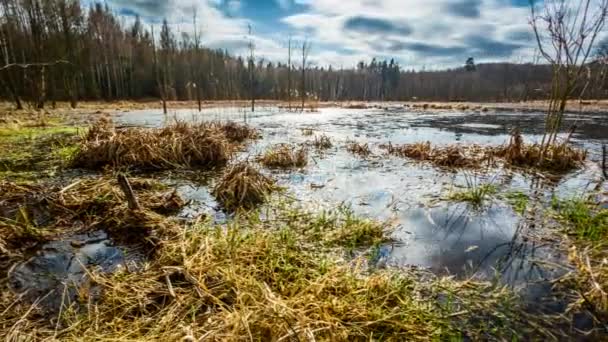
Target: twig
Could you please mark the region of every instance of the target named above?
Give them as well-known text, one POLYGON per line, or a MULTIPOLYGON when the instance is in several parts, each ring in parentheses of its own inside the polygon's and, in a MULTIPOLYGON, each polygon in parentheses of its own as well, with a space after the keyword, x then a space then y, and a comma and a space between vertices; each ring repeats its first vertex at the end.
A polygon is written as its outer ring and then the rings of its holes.
POLYGON ((8 64, 2 67, 0 67, 0 71, 3 71, 12 68, 16 68, 27 69, 31 67, 43 67, 54 66, 60 64, 67 64, 71 65, 74 64, 66 60, 58 60, 53 62, 39 63, 30 63, 24 64, 14 63, 8 64))

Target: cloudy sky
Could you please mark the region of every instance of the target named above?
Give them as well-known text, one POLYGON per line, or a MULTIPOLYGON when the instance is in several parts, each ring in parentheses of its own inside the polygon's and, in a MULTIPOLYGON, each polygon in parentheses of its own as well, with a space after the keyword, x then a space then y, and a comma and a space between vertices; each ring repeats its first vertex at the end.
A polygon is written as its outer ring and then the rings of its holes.
POLYGON ((311 58, 315 64, 339 67, 352 67, 359 61, 374 58, 394 58, 407 68, 422 69, 435 69, 461 66, 470 55, 478 62, 509 61, 530 61, 534 52, 534 44, 528 22, 529 16, 528 0, 105 0, 113 9, 124 16, 127 23, 137 14, 148 24, 158 23, 166 17, 177 34, 193 32, 192 18, 196 12, 198 25, 202 32, 205 45, 216 48, 224 48, 235 54, 245 54, 249 37, 255 41, 257 56, 276 61, 286 61, 288 36, 292 36, 295 41, 309 40, 312 44, 311 58), (250 37, 248 31, 249 24, 254 31, 250 37))

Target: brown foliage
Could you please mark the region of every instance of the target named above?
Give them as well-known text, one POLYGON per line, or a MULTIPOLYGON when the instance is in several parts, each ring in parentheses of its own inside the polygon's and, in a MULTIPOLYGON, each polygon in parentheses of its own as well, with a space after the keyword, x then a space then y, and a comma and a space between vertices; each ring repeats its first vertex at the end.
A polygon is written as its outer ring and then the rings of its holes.
POLYGON ((307 165, 308 161, 308 152, 305 147, 298 147, 287 144, 279 144, 274 146, 258 158, 259 162, 270 168, 282 168, 303 167, 307 165))
POLYGON ((247 162, 242 162, 233 165, 226 170, 221 178, 213 189, 212 193, 223 208, 234 211, 240 208, 251 209, 260 204, 264 203, 269 195, 277 189, 273 180, 263 174, 256 168, 247 162))

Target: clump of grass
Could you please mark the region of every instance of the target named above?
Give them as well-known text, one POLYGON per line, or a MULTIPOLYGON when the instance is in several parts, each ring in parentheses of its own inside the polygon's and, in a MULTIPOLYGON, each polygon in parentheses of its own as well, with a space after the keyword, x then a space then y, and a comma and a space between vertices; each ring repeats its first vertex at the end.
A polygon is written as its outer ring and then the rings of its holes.
POLYGON ((366 272, 359 262, 351 263, 344 260, 342 252, 316 239, 318 230, 329 234, 336 229, 348 230, 349 221, 339 217, 326 226, 324 218, 291 209, 281 209, 272 219, 264 220, 252 214, 240 217, 226 228, 204 224, 184 229, 182 233, 163 240, 154 258, 139 272, 119 271, 111 275, 92 272, 93 282, 99 286, 103 296, 95 302, 83 294, 81 301, 88 304, 79 311, 68 306, 59 317, 59 325, 39 318, 29 304, 15 301, 15 296, 7 292, 0 300, 12 308, 3 312, 1 334, 11 337, 25 331, 39 339, 78 340, 85 336, 90 339, 131 340, 319 340, 346 341, 375 339, 398 340, 454 340, 468 338, 474 340, 513 340, 544 336, 539 317, 523 316, 515 298, 503 289, 488 284, 434 277, 421 271, 393 270, 366 272))
POLYGON ((311 128, 303 128, 302 130, 301 128, 302 135, 305 136, 312 136, 314 134, 314 130, 311 128))
POLYGON ((312 145, 316 148, 321 150, 324 149, 328 149, 332 147, 333 145, 330 138, 328 136, 324 135, 319 135, 321 136, 315 136, 314 141, 313 139, 312 145))
POLYGON ((236 123, 238 122, 230 121, 229 122, 223 123, 213 122, 209 124, 211 127, 215 126, 222 131, 223 131, 228 140, 235 142, 243 142, 250 139, 258 139, 260 136, 260 132, 257 130, 247 125, 236 123))
POLYGON ((495 154, 504 159, 508 165, 523 167, 533 167, 548 171, 563 172, 569 171, 578 167, 586 160, 587 152, 573 147, 568 144, 568 139, 561 143, 558 142, 544 146, 537 144, 525 144, 521 133, 515 129, 507 145, 496 149, 495 154))
POLYGON ((399 145, 388 144, 380 146, 388 151, 388 153, 401 157, 405 157, 421 161, 427 161, 438 167, 449 168, 478 168, 485 164, 491 164, 493 161, 491 148, 475 145, 452 145, 440 147, 433 147, 430 142, 418 142, 418 143, 399 145))
POLYGON ((270 194, 277 189, 274 181, 260 172, 257 168, 247 162, 240 162, 229 167, 215 186, 212 193, 223 208, 230 211, 234 211, 240 208, 247 209, 251 209, 265 202, 270 194))
POLYGON ((463 202, 467 202, 471 204, 476 207, 480 207, 489 199, 494 195, 498 193, 498 189, 495 184, 488 183, 484 183, 480 184, 473 179, 469 176, 465 175, 466 185, 466 190, 457 191, 450 193, 448 197, 449 200, 463 202))
POLYGON ((108 166, 116 168, 165 169, 184 167, 195 167, 210 168, 226 164, 235 149, 231 139, 238 140, 245 135, 244 130, 231 124, 221 125, 216 123, 189 124, 182 121, 159 129, 130 128, 118 130, 104 118, 91 128, 82 143, 79 151, 73 160, 73 166, 91 169, 98 169, 108 166))
POLYGON ((307 165, 308 161, 308 152, 305 147, 298 147, 287 144, 279 144, 272 147, 259 157, 257 161, 270 168, 284 168, 303 167, 307 165))
POLYGON ((574 198, 569 200, 561 200, 554 199, 552 205, 554 209, 558 212, 560 218, 567 222, 570 225, 572 232, 582 239, 596 241, 608 237, 608 209, 603 209, 597 205, 581 198, 574 198))
POLYGON ((351 153, 359 156, 365 158, 371 155, 371 149, 370 149, 368 144, 366 142, 365 144, 356 142, 352 142, 348 143, 346 147, 347 151, 351 153))

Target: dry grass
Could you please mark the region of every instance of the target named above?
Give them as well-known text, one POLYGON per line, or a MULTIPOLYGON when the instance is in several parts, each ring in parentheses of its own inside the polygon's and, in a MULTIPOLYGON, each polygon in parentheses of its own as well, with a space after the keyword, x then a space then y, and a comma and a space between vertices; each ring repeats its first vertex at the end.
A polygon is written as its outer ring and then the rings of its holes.
POLYGON ((267 167, 272 168, 284 168, 303 167, 307 165, 308 161, 308 152, 305 147, 298 147, 287 144, 279 144, 272 147, 259 157, 258 161, 267 167))
MULTIPOLYGON (((205 224, 183 229, 182 233, 163 240, 155 256, 139 272, 119 271, 111 275, 92 272, 93 282, 99 286, 103 295, 98 301, 90 300, 85 290, 80 298, 83 305, 79 311, 74 306, 65 308, 56 323, 40 317, 38 309, 20 301, 9 292, 4 291, 0 302, 5 309, 0 312, 0 334, 11 341, 19 339, 78 341, 85 337, 90 340, 191 341, 236 341, 241 340, 264 341, 316 340, 320 341, 387 340, 513 340, 532 337, 541 338, 547 331, 539 329, 541 318, 524 314, 513 296, 503 289, 489 284, 470 281, 458 282, 448 278, 439 279, 422 272, 399 270, 365 272, 360 259, 345 263, 342 249, 327 245, 323 237, 339 236, 351 241, 357 240, 334 232, 360 231, 363 221, 337 213, 310 214, 299 210, 285 208, 275 210, 267 220, 254 215, 239 218, 226 227, 216 227, 205 224)), ((365 248, 367 241, 362 241, 359 247, 365 248)))
POLYGON ((187 167, 209 168, 225 165, 236 148, 234 144, 258 136, 258 132, 248 127, 234 123, 225 123, 209 122, 193 124, 182 122, 177 122, 166 127, 157 129, 131 128, 117 130, 108 118, 104 118, 91 127, 87 135, 84 139, 80 151, 74 158, 73 166, 91 169, 98 169, 108 166, 116 168, 157 169, 165 169, 187 167))
POLYGON ((425 161, 429 162, 435 166, 445 168, 478 168, 484 165, 491 165, 494 159, 492 148, 475 145, 463 146, 465 145, 452 145, 440 147, 433 147, 429 141, 424 143, 419 143, 399 145, 394 145, 390 144, 381 146, 382 148, 386 149, 389 154, 405 157, 421 161, 425 161))
POLYGON ((314 134, 314 130, 311 128, 303 128, 302 130, 301 128, 302 135, 305 136, 312 136, 314 134))
POLYGON ((365 158, 371 155, 372 153, 367 143, 364 144, 356 142, 349 142, 346 147, 347 151, 351 153, 359 156, 365 158))
POLYGON ((538 168, 542 170, 558 172, 566 172, 579 167, 586 161, 587 152, 573 147, 568 144, 568 139, 564 142, 552 144, 544 148, 539 144, 525 144, 520 132, 516 130, 513 133, 508 144, 496 149, 496 155, 504 159, 508 165, 520 167, 531 167, 538 168))
POLYGON ((256 168, 247 162, 240 162, 229 167, 225 172, 214 188, 212 193, 223 208, 230 211, 234 211, 240 208, 247 209, 251 209, 265 202, 270 194, 274 191, 278 189, 273 180, 263 174, 256 168))
POLYGON ((312 144, 315 148, 320 150, 327 149, 331 148, 333 145, 330 138, 326 135, 322 134, 324 135, 321 135, 315 136, 314 141, 313 139, 312 144))

